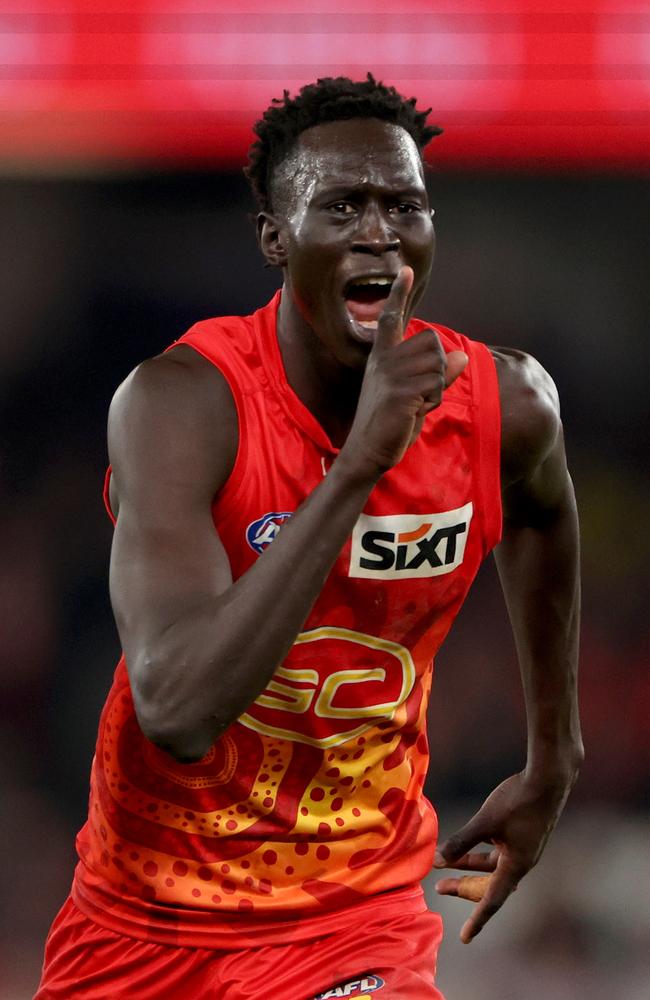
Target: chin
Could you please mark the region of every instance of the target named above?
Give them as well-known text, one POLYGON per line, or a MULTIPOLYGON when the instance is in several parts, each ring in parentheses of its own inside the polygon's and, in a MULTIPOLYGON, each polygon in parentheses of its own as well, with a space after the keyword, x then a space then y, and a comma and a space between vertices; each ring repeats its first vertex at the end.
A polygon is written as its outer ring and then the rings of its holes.
POLYGON ((369 353, 372 347, 372 342, 363 342, 352 334, 347 326, 345 318, 337 317, 333 320, 329 317, 323 321, 315 318, 307 322, 319 354, 324 364, 328 365, 332 363, 351 369, 364 370, 369 353))
POLYGON ((350 341, 345 347, 338 351, 336 357, 340 364, 341 364, 351 371, 355 371, 364 372, 372 346, 372 343, 362 343, 355 341, 350 341))

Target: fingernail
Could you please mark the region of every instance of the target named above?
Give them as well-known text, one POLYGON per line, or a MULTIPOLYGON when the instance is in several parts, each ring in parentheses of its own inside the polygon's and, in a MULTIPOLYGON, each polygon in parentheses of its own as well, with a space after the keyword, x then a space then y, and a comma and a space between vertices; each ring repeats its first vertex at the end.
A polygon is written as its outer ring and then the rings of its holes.
POLYGON ((434 867, 445 867, 445 861, 442 855, 436 850, 434 857, 434 867))

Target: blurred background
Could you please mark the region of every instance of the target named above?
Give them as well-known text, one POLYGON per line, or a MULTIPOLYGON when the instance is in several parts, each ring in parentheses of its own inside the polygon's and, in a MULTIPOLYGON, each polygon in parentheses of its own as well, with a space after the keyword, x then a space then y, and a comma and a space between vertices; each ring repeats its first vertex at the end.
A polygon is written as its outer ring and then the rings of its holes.
MULTIPOLYGON (((438 234, 438 261, 420 314, 490 343, 520 347, 535 354, 554 376, 561 394, 567 447, 582 516, 584 581, 582 708, 587 759, 571 802, 540 864, 470 949, 457 942, 469 903, 443 900, 448 933, 440 958, 439 983, 449 1000, 642 1000, 650 977, 650 862, 648 857, 650 746, 648 463, 650 340, 650 9, 639 2, 524 2, 384 3, 374 0, 322 3, 317 14, 302 0, 281 3, 135 2, 128 4, 39 0, 0 4, 0 414, 0 778, 2 793, 0 998, 29 1000, 37 983, 46 929, 67 894, 74 864, 73 835, 83 822, 97 721, 119 652, 106 587, 112 529, 102 507, 106 413, 113 391, 138 361, 163 349, 195 321, 212 315, 250 312, 268 300, 280 276, 263 268, 250 218, 254 206, 241 173, 254 122, 273 97, 326 74, 363 77, 368 70, 428 108, 446 133, 431 144, 428 181, 438 234)), ((524 764, 524 718, 515 655, 492 562, 486 565, 438 662, 430 718, 432 761, 427 790, 439 811, 443 835, 467 820, 495 784, 524 764)))

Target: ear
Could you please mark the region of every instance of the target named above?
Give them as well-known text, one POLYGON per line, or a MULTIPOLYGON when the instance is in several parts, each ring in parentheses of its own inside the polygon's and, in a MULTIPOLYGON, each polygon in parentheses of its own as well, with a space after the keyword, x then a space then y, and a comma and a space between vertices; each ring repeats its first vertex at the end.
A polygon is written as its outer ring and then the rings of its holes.
POLYGON ((257 218, 257 234, 259 246, 269 265, 282 267, 286 264, 287 252, 282 240, 281 227, 277 218, 268 212, 261 212, 257 218))

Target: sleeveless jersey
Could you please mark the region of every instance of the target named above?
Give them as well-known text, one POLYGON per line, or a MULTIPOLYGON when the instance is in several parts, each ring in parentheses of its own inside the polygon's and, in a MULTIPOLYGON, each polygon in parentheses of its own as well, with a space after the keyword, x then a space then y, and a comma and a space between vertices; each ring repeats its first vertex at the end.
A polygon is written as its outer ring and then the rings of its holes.
MULTIPOLYGON (((428 765, 426 714, 434 660, 482 560, 500 538, 500 415, 495 365, 487 348, 436 324, 444 350, 464 349, 470 362, 426 419, 421 433, 398 465, 384 474, 375 487, 290 652, 257 699, 196 764, 180 764, 144 738, 136 721, 125 662, 121 659, 102 714, 92 771, 89 817, 77 840, 79 857, 72 897, 89 917, 134 936, 191 945, 238 946, 277 919, 298 938, 307 917, 346 911, 376 894, 413 885, 430 871, 437 837, 437 817, 422 792, 428 765)), ((223 317, 198 323, 176 343, 189 345, 224 373, 235 399, 239 427, 239 446, 232 473, 213 503, 213 521, 228 555, 235 581, 259 559, 285 523, 326 474, 337 454, 325 431, 287 383, 276 334, 279 292, 269 304, 249 317, 223 317)), ((412 319, 406 337, 431 324, 412 319)))

